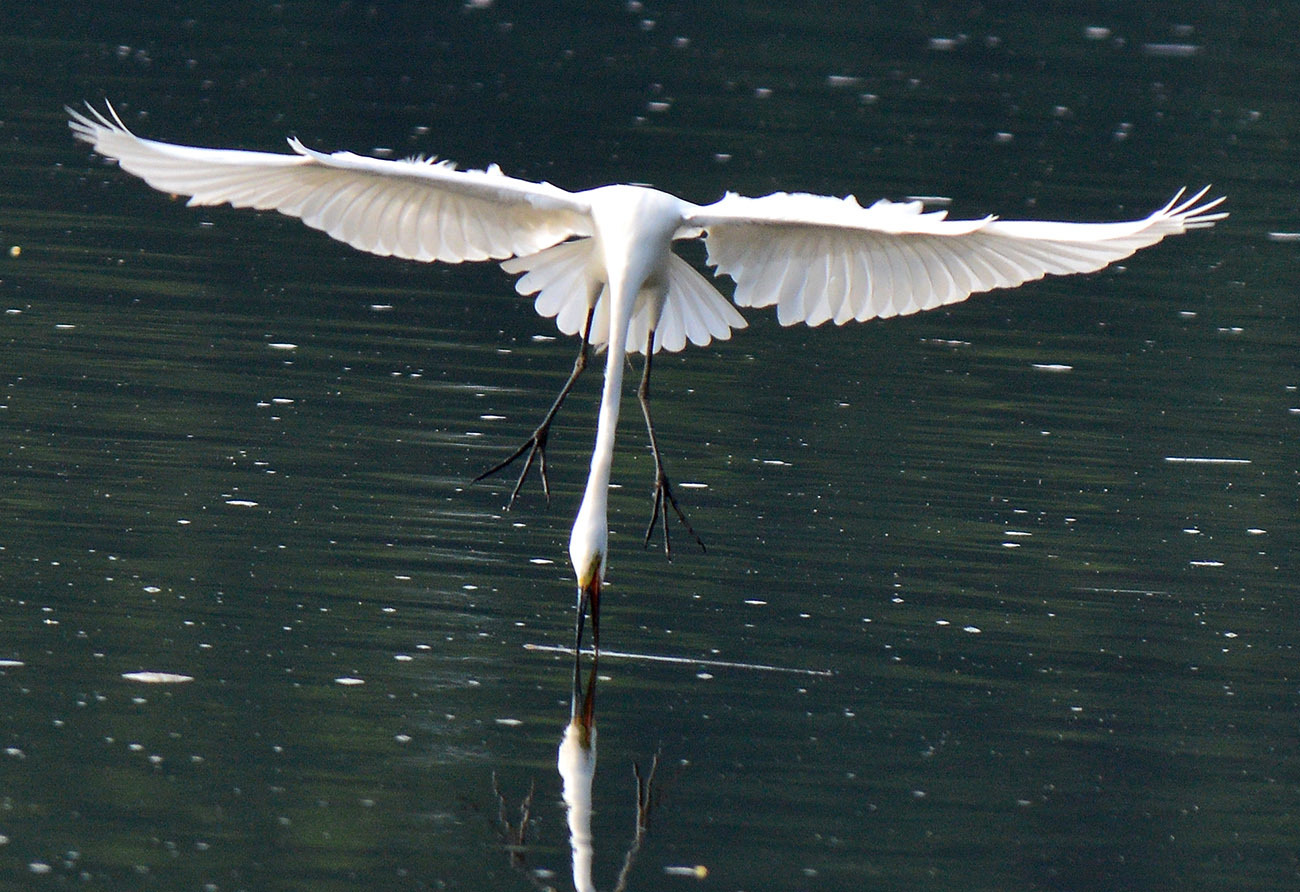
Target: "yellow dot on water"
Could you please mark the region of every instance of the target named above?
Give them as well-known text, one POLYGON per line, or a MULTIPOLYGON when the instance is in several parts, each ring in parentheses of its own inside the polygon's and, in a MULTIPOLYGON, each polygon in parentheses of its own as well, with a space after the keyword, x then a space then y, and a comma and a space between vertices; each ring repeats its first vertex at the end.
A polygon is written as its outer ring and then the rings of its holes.
POLYGON ((21 247, 17 245, 14 245, 9 248, 9 256, 17 258, 21 253, 21 247))

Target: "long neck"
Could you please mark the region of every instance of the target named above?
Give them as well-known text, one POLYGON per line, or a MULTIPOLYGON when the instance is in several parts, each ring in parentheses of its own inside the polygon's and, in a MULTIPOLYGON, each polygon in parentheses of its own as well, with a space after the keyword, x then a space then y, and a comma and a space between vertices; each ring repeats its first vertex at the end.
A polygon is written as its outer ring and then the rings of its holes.
POLYGON ((570 554, 581 583, 586 574, 592 571, 603 576, 608 534, 607 521, 608 493, 621 400, 621 392, 626 354, 626 332, 635 294, 628 294, 623 282, 614 282, 605 296, 609 303, 609 337, 604 381, 596 437, 587 484, 570 540, 570 554), (592 567, 583 563, 596 560, 600 566, 592 567))
POLYGON ((581 590, 598 572, 602 579, 608 540, 607 510, 608 492, 618 418, 629 325, 637 296, 648 284, 662 281, 669 256, 672 236, 681 220, 680 202, 671 196, 641 187, 613 186, 591 191, 593 230, 606 288, 603 298, 606 304, 608 330, 606 369, 596 437, 586 489, 570 538, 570 554, 581 590))
POLYGON ((616 325, 617 316, 621 309, 611 293, 610 322, 611 335, 607 348, 606 366, 595 443, 584 501, 592 496, 593 491, 605 493, 608 488, 620 408, 622 384, 626 358, 625 325, 620 328, 616 325))

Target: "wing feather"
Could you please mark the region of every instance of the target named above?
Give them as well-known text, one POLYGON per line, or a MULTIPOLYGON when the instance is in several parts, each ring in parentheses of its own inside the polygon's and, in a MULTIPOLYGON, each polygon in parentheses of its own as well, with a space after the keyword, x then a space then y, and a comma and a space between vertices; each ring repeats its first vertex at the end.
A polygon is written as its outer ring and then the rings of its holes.
POLYGON ((534 183, 505 176, 494 167, 486 171, 458 170, 443 161, 370 159, 345 152, 326 154, 308 149, 296 140, 290 140, 291 154, 196 148, 143 139, 132 134, 109 105, 107 115, 88 106, 88 114, 68 108, 72 132, 100 153, 161 191, 188 196, 190 205, 230 205, 283 212, 364 251, 418 260, 455 262, 531 254, 575 236, 590 235, 590 205, 584 198, 546 183, 534 183), (417 218, 422 231, 413 236, 407 228, 417 218))
POLYGON ((1182 189, 1163 207, 1142 219, 1113 223, 1080 223, 1045 221, 1003 221, 992 217, 961 221, 948 220, 945 211, 925 212, 920 202, 879 201, 865 209, 853 198, 778 193, 757 199, 733 195, 688 213, 685 223, 704 230, 709 263, 736 282, 734 301, 741 306, 775 306, 782 325, 903 315, 963 300, 972 293, 1013 286, 1045 276, 1093 272, 1171 235, 1212 225, 1227 215, 1216 210, 1223 198, 1204 200, 1209 187, 1185 198, 1182 189))

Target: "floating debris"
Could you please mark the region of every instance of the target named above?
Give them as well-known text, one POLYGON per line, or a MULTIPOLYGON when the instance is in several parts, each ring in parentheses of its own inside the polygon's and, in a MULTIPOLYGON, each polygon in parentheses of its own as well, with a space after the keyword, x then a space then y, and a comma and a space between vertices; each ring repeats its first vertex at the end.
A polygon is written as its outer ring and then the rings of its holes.
POLYGON ((1165 456, 1164 461, 1172 463, 1203 464, 1224 465, 1246 465, 1251 464, 1251 460, 1236 458, 1198 457, 1165 456))
POLYGON ((365 680, 357 677, 343 676, 333 679, 334 683, 345 686, 355 686, 365 684, 365 680))
MULTIPOLYGON (((824 670, 716 660, 710 659, 698 659, 675 656, 601 650, 601 658, 630 660, 673 664, 712 668, 727 668, 803 675, 819 677, 832 677, 836 674, 830 670, 824 670)), ((573 655, 573 649, 568 647, 527 643, 523 645, 525 650, 541 652, 573 655)), ((583 654, 592 654, 590 649, 584 649, 583 654)))

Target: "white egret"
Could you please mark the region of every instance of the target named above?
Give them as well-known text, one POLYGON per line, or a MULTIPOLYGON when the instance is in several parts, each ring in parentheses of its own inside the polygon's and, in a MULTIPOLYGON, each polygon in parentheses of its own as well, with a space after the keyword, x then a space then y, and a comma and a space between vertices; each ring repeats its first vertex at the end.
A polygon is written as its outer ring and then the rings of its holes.
POLYGON ((498 167, 467 171, 433 159, 384 160, 342 152, 324 155, 290 139, 291 154, 190 147, 137 138, 109 105, 107 114, 67 109, 74 135, 160 191, 188 196, 190 205, 224 205, 278 210, 361 250, 427 262, 499 259, 507 273, 524 273, 515 286, 566 334, 581 334, 580 352, 573 373, 531 439, 492 472, 529 453, 511 501, 537 458, 545 490, 545 448, 550 422, 585 365, 587 346, 606 347, 606 369, 590 471, 568 547, 578 586, 578 649, 586 611, 591 612, 594 647, 599 648, 599 600, 608 553, 607 501, 626 354, 646 354, 639 395, 655 458, 654 506, 646 540, 660 520, 668 549, 667 508, 677 509, 654 435, 647 402, 651 354, 727 338, 746 321, 707 279, 672 251, 673 241, 704 237, 708 264, 735 281, 734 304, 743 307, 776 307, 779 323, 816 325, 903 315, 963 300, 972 293, 1013 286, 1042 277, 1095 271, 1167 236, 1212 225, 1227 215, 1214 210, 1224 199, 1204 200, 1208 187, 1185 199, 1182 189, 1165 205, 1142 219, 1108 223, 1006 221, 993 217, 956 221, 915 201, 878 201, 863 208, 854 197, 777 193, 755 199, 731 193, 703 207, 644 186, 613 185, 577 192, 505 176, 498 167))

